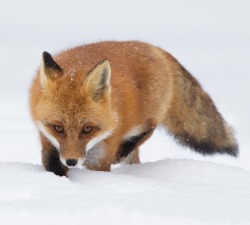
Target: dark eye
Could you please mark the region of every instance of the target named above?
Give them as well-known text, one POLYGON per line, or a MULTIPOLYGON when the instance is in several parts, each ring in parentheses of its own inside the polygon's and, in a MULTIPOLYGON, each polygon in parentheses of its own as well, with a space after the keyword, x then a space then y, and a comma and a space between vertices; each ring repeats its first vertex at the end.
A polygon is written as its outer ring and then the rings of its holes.
POLYGON ((93 127, 91 126, 85 126, 82 131, 82 134, 88 134, 92 131, 93 127))
POLYGON ((58 125, 54 125, 54 129, 59 133, 63 133, 63 131, 64 131, 62 126, 58 125))

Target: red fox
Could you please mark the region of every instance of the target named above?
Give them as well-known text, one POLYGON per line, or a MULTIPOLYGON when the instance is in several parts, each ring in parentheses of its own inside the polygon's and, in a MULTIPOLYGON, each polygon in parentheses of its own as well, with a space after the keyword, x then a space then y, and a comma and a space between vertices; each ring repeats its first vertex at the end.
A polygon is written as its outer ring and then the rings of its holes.
POLYGON ((155 129, 160 125, 166 128, 167 132, 175 138, 177 142, 205 155, 217 153, 226 153, 236 157, 238 153, 238 146, 232 130, 219 113, 211 99, 196 80, 173 56, 159 48, 146 43, 136 41, 120 42, 110 41, 84 45, 61 52, 53 58, 48 52, 43 52, 41 65, 33 82, 30 91, 30 107, 33 120, 39 131, 42 147, 42 161, 45 169, 61 176, 66 176, 69 168, 84 165, 87 169, 102 171, 110 171, 111 165, 122 161, 129 164, 140 162, 139 155, 139 148, 153 133, 155 129))

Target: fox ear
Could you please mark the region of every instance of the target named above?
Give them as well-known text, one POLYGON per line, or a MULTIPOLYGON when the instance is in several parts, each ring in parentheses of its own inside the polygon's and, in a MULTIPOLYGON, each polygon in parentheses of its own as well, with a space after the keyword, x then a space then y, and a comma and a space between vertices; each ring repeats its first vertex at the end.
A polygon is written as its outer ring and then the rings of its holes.
POLYGON ((109 99, 110 95, 111 85, 110 87, 111 70, 110 63, 108 60, 104 60, 99 63, 96 66, 87 76, 86 81, 86 83, 85 87, 88 94, 91 95, 94 100, 97 101, 104 98, 105 100, 109 99))
POLYGON ((41 86, 44 88, 50 80, 54 81, 55 80, 63 75, 63 70, 54 60, 51 55, 47 52, 43 52, 42 56, 42 60, 40 70, 40 78, 41 86))

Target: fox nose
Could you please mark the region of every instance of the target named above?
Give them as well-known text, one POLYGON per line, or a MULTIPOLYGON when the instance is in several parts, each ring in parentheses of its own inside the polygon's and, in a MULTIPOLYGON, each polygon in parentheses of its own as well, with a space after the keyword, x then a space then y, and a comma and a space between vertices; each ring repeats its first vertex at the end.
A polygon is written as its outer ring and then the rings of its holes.
POLYGON ((66 162, 67 165, 70 166, 75 166, 76 165, 78 160, 76 159, 67 159, 66 162))

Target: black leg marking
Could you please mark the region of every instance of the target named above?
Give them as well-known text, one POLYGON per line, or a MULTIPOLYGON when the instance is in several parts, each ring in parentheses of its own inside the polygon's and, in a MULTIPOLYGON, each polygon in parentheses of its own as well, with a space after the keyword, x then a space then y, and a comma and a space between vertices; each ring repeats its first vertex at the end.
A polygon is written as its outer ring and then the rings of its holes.
POLYGON ((120 144, 119 149, 116 156, 118 161, 120 161, 121 158, 126 157, 137 147, 139 143, 141 143, 145 140, 146 136, 147 136, 152 133, 154 129, 150 129, 150 130, 144 132, 136 136, 134 136, 130 138, 127 140, 125 140, 120 144))
POLYGON ((62 176, 66 176, 67 168, 67 167, 62 164, 60 160, 58 151, 54 148, 53 149, 49 151, 49 152, 45 157, 45 164, 44 166, 46 170, 52 172, 57 175, 62 176))

